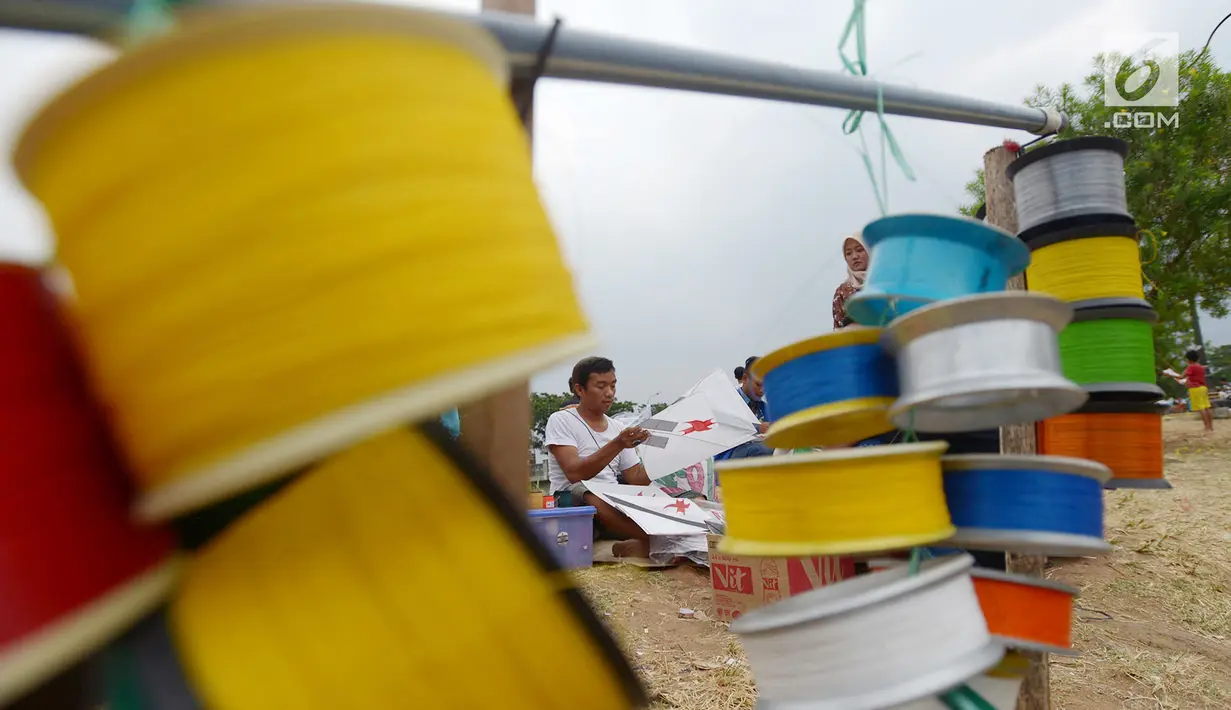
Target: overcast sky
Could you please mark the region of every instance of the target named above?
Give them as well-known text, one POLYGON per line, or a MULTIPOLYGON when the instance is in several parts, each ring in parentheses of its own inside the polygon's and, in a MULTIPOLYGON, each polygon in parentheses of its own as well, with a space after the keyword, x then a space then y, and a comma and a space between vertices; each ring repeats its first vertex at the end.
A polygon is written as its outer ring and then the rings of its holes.
MULTIPOLYGON (((831 330, 831 295, 845 274, 840 249, 843 236, 879 216, 872 189, 856 150, 858 139, 841 134, 844 111, 694 94, 547 80, 537 90, 535 137, 536 175, 593 327, 604 343, 600 352, 617 362, 621 398, 670 400, 715 367, 732 369, 748 356, 831 330)), ((1178 31, 1183 49, 1199 48, 1229 6, 1201 0, 1042 0, 1029 4, 967 0, 869 0, 867 36, 870 72, 886 81, 1006 103, 1018 103, 1038 85, 1081 81, 1108 33, 1120 31, 1178 31)), ((561 17, 571 26, 819 69, 840 70, 836 46, 852 3, 832 0, 539 0, 539 18, 561 17)), ((889 121, 919 179, 910 184, 890 165, 890 212, 925 211, 953 214, 964 201, 963 187, 987 150, 1008 137, 1028 141, 1026 133, 890 116, 889 121)), ((85 40, 0 31, 0 145, 7 150, 24 120, 47 93, 108 56, 85 40)), ((0 173, 0 258, 45 259, 50 239, 43 218, 6 167, 0 173)), ((535 390, 563 391, 568 366, 536 377, 535 390)), ((1203 321, 1206 338, 1220 344, 1231 342, 1231 322, 1203 321)), ((1210 47, 1221 65, 1231 59, 1231 29, 1223 28, 1210 47)), ((479 0, 435 0, 408 4, 476 10, 479 0)), ((867 133, 875 152, 876 132, 867 133)))

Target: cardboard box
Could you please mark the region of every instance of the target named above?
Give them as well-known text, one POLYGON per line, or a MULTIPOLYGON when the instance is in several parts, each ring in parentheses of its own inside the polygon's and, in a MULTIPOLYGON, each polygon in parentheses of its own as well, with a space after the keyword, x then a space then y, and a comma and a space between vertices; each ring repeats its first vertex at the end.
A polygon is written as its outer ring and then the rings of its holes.
POLYGON ((821 586, 854 577, 854 560, 846 557, 767 558, 730 554, 719 551, 716 546, 722 537, 710 534, 707 539, 716 618, 728 621, 733 620, 750 610, 821 586))

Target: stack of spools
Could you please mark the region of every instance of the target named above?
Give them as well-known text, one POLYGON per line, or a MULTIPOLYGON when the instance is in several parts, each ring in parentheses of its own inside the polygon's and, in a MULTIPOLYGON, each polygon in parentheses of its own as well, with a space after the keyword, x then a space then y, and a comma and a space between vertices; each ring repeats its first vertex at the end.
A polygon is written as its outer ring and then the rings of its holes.
POLYGON ((525 379, 531 372, 589 349, 591 338, 532 181, 528 146, 507 92, 508 60, 494 39, 470 25, 420 11, 374 6, 308 5, 224 10, 185 17, 177 31, 133 49, 53 100, 29 126, 14 157, 18 174, 49 214, 74 295, 64 298, 93 392, 99 397, 127 466, 122 465, 87 395, 54 305, 33 269, 0 269, 0 438, 4 489, 0 533, 0 707, 111 642, 95 662, 111 710, 169 708, 219 709, 457 707, 574 708, 576 696, 541 683, 541 659, 549 658, 585 692, 588 706, 616 710, 645 703, 642 687, 590 608, 487 473, 434 422, 438 412, 525 379), (167 522, 187 530, 193 546, 174 589, 167 522))
MULTIPOLYGON (((1026 665, 1013 649, 1069 653, 1073 588, 1023 576, 974 569, 967 553, 925 561, 921 546, 1044 554, 1096 554, 1107 549, 1102 530, 1102 485, 1109 471, 1097 462, 1059 456, 945 455, 946 441, 855 447, 795 456, 744 460, 721 464, 728 533, 721 546, 735 553, 772 556, 875 553, 915 547, 910 563, 818 589, 748 613, 731 626, 745 643, 765 707, 851 708, 855 709, 969 707, 1013 708, 1026 665)), ((878 220, 862 230, 872 258, 864 289, 847 306, 858 327, 800 342, 763 357, 752 367, 764 380, 773 423, 766 440, 773 447, 848 445, 899 429, 897 440, 909 442, 916 432, 949 435, 1041 420, 1076 410, 1088 394, 1062 373, 1058 337, 1074 314, 1070 305, 1052 296, 1005 291, 1008 279, 1027 268, 1030 252, 1015 236, 973 220, 926 215, 901 215, 878 220)))
POLYGON ((1032 263, 1026 274, 1028 290, 1060 297, 1072 305, 1076 315, 1059 339, 1064 374, 1089 392, 1089 404, 1077 412, 1045 421, 1037 425, 1040 453, 1088 458, 1105 463, 1113 472, 1108 488, 1171 488, 1163 476, 1161 388, 1157 387, 1152 328, 1158 317, 1144 297, 1137 228, 1128 210, 1124 179, 1124 160, 1128 147, 1123 141, 1102 136, 1056 142, 1025 154, 1007 170, 1014 183, 1022 239, 1032 251, 1032 263))

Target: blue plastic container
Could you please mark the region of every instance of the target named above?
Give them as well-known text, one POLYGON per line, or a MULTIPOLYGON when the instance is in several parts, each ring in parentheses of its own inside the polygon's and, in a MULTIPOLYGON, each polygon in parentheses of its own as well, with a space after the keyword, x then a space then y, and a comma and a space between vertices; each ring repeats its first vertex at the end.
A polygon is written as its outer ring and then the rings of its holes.
POLYGON ((591 506, 535 510, 529 511, 530 522, 536 533, 546 546, 552 551, 560 565, 567 569, 591 567, 593 563, 594 519, 596 508, 591 506))
POLYGON ((880 219, 866 226, 861 234, 869 250, 870 262, 864 289, 847 302, 847 313, 861 325, 882 326, 903 315, 930 303, 971 295, 1005 290, 1008 279, 1024 270, 1030 261, 1029 248, 1012 234, 970 218, 923 214, 904 214, 880 219))

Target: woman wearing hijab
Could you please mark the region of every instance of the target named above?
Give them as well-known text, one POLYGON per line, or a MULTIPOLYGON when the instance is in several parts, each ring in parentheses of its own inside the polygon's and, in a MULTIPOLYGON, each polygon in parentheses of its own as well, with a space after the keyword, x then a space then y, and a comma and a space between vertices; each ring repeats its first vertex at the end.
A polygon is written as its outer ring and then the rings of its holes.
POLYGON ((835 290, 832 306, 834 329, 838 331, 855 323, 847 314, 846 307, 847 300, 863 288, 869 261, 869 256, 860 233, 846 237, 843 243, 843 254, 847 267, 847 277, 835 290))

